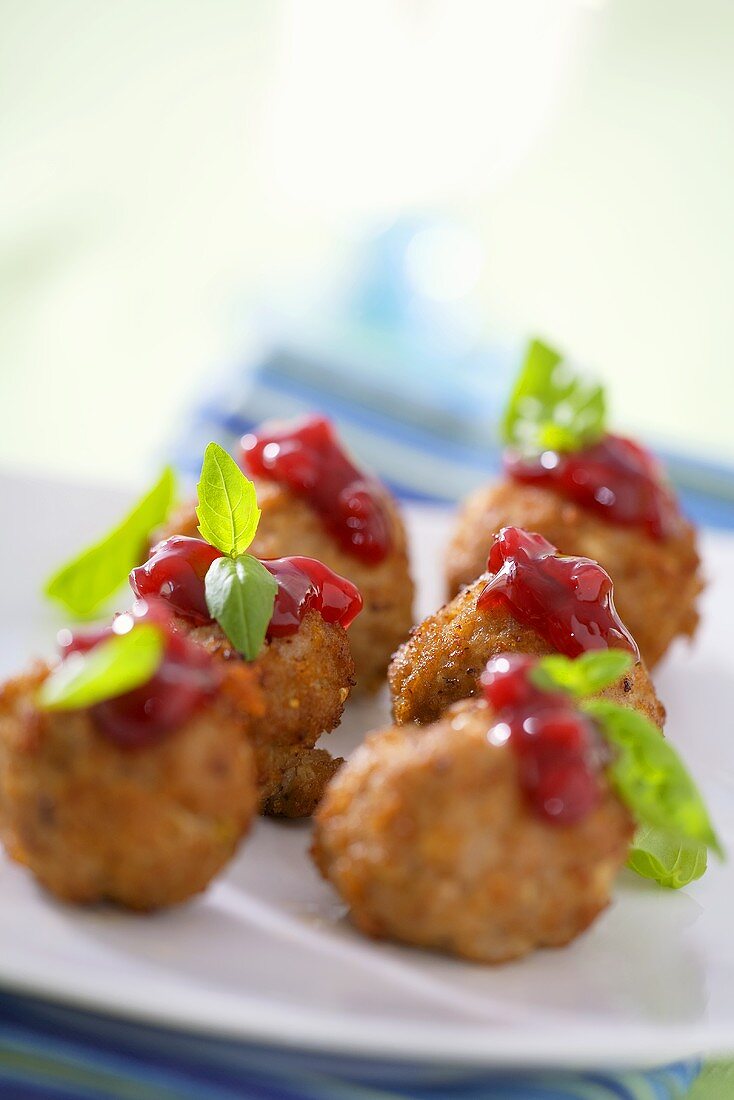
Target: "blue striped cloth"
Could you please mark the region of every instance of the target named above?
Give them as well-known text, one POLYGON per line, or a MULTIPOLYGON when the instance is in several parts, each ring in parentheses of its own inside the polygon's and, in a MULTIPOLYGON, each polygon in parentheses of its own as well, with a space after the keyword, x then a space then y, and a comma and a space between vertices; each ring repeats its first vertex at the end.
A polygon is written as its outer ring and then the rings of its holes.
POLYGON ((18 996, 0 995, 0 1096, 20 1100, 188 1100, 426 1100, 677 1100, 684 1097, 701 1067, 689 1061, 647 1073, 511 1074, 482 1074, 323 1056, 283 1049, 271 1050, 125 1022, 18 996))
MULTIPOLYGON (((337 423, 342 437, 365 464, 379 473, 401 499, 452 504, 486 481, 500 469, 500 448, 493 429, 518 364, 505 354, 488 353, 488 369, 499 379, 488 392, 486 386, 476 391, 466 382, 462 392, 465 417, 457 407, 457 379, 450 379, 454 404, 440 410, 417 399, 409 404, 404 394, 385 389, 384 378, 379 388, 370 388, 365 372, 352 370, 345 362, 326 364, 285 347, 274 347, 255 364, 246 363, 226 376, 214 391, 209 387, 177 432, 169 452, 182 474, 190 480, 198 478, 203 450, 212 438, 233 451, 242 435, 269 417, 288 418, 321 411, 337 423)), ((680 496, 685 512, 699 524, 726 529, 734 529, 734 471, 729 467, 658 449, 680 496)))

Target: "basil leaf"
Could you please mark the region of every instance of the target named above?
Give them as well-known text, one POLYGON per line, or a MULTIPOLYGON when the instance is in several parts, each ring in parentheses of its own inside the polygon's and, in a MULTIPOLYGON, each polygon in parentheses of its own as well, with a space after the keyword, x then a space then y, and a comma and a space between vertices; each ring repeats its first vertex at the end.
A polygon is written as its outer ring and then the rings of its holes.
POLYGON ((208 609, 213 618, 217 621, 236 650, 247 660, 254 660, 260 651, 271 619, 278 586, 274 577, 259 560, 249 555, 242 555, 234 558, 224 557, 215 560, 207 572, 205 580, 205 595, 208 609))
POLYGON ((664 830, 648 826, 641 826, 635 834, 628 859, 628 866, 642 877, 651 879, 668 888, 678 889, 702 877, 707 868, 707 850, 705 844, 697 841, 682 840, 664 830))
POLYGON ((570 451, 579 449, 601 438, 605 431, 606 412, 604 391, 600 385, 586 381, 575 375, 559 353, 538 340, 533 340, 529 346, 523 366, 509 400, 501 425, 501 437, 505 443, 527 453, 537 453, 545 450, 570 451))
POLYGON ((627 805, 638 824, 661 829, 677 840, 700 842, 722 856, 721 846, 713 830, 705 804, 691 777, 675 751, 656 726, 638 712, 601 699, 582 702, 581 708, 599 723, 605 736, 619 751, 608 769, 609 778, 619 797, 627 805))
POLYGON ((128 633, 112 636, 85 653, 72 653, 57 665, 41 686, 35 700, 40 709, 51 711, 80 709, 123 694, 149 681, 160 666, 164 650, 164 642, 160 629, 152 623, 142 623, 134 626, 128 633))
POLYGON ((542 657, 531 673, 531 678, 536 685, 544 690, 563 690, 577 698, 596 695, 606 687, 616 682, 628 671, 632 664, 631 654, 618 648, 587 652, 574 659, 558 654, 542 657))
POLYGON ((98 542, 86 549, 51 576, 44 586, 44 594, 57 601, 75 617, 83 618, 92 615, 126 580, 131 569, 138 564, 150 532, 165 521, 175 497, 175 476, 171 467, 166 467, 156 483, 117 526, 98 542))
POLYGON ((198 487, 198 505, 196 510, 199 523, 198 529, 204 539, 224 553, 233 557, 244 553, 254 538, 261 514, 257 504, 255 488, 233 459, 221 446, 212 442, 206 448, 198 487))

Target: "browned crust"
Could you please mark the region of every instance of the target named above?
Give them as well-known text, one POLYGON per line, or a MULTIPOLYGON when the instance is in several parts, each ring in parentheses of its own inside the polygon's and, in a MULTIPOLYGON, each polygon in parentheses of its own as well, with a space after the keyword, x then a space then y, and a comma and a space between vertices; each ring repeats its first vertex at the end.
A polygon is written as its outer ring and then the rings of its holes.
MULTIPOLYGON (((322 733, 331 731, 338 725, 353 681, 354 665, 346 633, 340 626, 326 623, 316 611, 306 613, 298 631, 292 635, 266 642, 258 658, 247 665, 256 679, 264 705, 258 713, 247 711, 246 726, 255 751, 263 812, 287 816, 308 816, 336 766, 325 749, 314 755, 313 749, 322 733)), ((217 624, 193 628, 180 618, 176 626, 217 658, 236 668, 244 664, 217 624)))
MULTIPOLYGON (((489 658, 505 653, 524 653, 541 656, 553 652, 550 646, 535 632, 521 624, 501 607, 477 610, 477 600, 491 576, 486 574, 414 629, 409 640, 398 650, 390 666, 389 675, 395 721, 399 724, 409 722, 428 723, 436 720, 449 704, 476 693, 479 678, 489 658)), ((635 666, 629 676, 604 692, 605 696, 641 711, 662 728, 664 710, 657 697, 643 662, 635 666)))

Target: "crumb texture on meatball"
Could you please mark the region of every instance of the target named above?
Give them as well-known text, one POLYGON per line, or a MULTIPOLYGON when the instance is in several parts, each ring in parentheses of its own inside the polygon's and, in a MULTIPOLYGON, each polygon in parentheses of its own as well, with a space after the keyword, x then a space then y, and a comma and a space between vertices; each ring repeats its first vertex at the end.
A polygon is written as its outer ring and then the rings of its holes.
POLYGON ((587 557, 599 562, 613 579, 617 611, 637 642, 648 667, 653 668, 677 636, 692 637, 698 624, 697 599, 703 585, 694 527, 682 518, 678 535, 659 541, 634 527, 616 525, 594 515, 554 491, 506 479, 473 492, 460 510, 446 557, 447 592, 451 597, 486 571, 488 552, 496 533, 505 526, 516 526, 541 534, 558 548, 559 553, 587 557))
MULTIPOLYGON (((0 691, 0 835, 11 858, 27 866, 46 889, 65 901, 80 903, 111 901, 136 910, 148 910, 181 902, 203 890, 233 856, 256 811, 258 796, 253 753, 242 723, 242 710, 235 712, 225 691, 155 745, 133 750, 119 748, 96 729, 88 710, 42 713, 34 705, 34 694, 49 672, 48 666, 39 665, 29 673, 7 683, 0 691)), ((257 702, 257 688, 245 669, 235 689, 241 701, 248 697, 257 702)))
MULTIPOLYGON (((480 676, 488 660, 503 653, 518 653, 541 656, 554 652, 550 646, 531 629, 521 624, 507 611, 500 607, 477 609, 477 600, 491 577, 485 574, 416 627, 408 640, 396 653, 389 670, 394 719, 399 724, 410 722, 424 723, 434 722, 450 704, 476 694, 480 676)), ((665 712, 657 697, 644 664, 640 662, 618 683, 601 693, 615 702, 639 710, 659 726, 663 725, 665 712)))
MULTIPOLYGON (((280 816, 297 817, 310 815, 329 779, 338 765, 325 750, 313 751, 321 733, 332 731, 339 723, 354 678, 354 665, 346 632, 338 624, 327 624, 317 612, 311 611, 305 615, 297 633, 266 641, 260 656, 247 665, 256 678, 264 703, 261 714, 247 714, 246 725, 254 748, 263 812, 280 816)), ((241 660, 218 624, 192 627, 184 619, 176 619, 176 626, 217 658, 241 665, 241 660)))
POLYGON ((508 744, 494 745, 487 738, 493 711, 482 701, 461 702, 430 727, 401 726, 371 735, 335 776, 317 812, 313 851, 315 863, 349 906, 352 922, 368 936, 393 939, 487 963, 499 963, 520 957, 537 948, 564 945, 580 934, 608 904, 613 880, 625 862, 634 827, 626 809, 606 786, 600 804, 580 823, 570 827, 547 823, 534 815, 519 785, 516 755, 508 744))
MULTIPOLYGON (((376 565, 369 565, 344 552, 325 530, 319 515, 303 501, 277 483, 261 479, 254 479, 262 515, 256 535, 248 552, 263 559, 296 555, 315 558, 357 586, 364 601, 363 609, 349 628, 348 632, 356 669, 356 692, 372 692, 383 684, 390 657, 399 644, 406 638, 412 623, 413 584, 410 576, 405 528, 397 504, 385 490, 386 506, 391 526, 392 549, 384 561, 376 565)), ((199 537, 194 504, 189 503, 177 511, 164 529, 156 533, 155 541, 177 534, 199 537)))

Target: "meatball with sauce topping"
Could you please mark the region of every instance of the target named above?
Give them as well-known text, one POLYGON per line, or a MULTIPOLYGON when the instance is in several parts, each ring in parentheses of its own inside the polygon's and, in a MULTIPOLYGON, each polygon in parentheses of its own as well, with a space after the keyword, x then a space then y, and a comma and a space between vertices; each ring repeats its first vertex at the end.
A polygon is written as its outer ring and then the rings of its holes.
POLYGON ((66 902, 85 903, 108 901, 136 910, 149 910, 181 902, 203 890, 235 853, 256 812, 258 796, 254 758, 243 717, 263 710, 256 677, 244 666, 223 673, 200 651, 178 638, 170 641, 161 671, 154 681, 118 698, 82 710, 40 710, 35 697, 52 670, 44 663, 0 687, 0 834, 9 856, 29 868, 45 888, 66 902))
MULTIPOLYGON (((568 478, 551 480, 549 470, 506 456, 507 478, 473 492, 461 508, 446 556, 447 586, 451 597, 485 571, 487 548, 496 532, 509 525, 539 532, 564 554, 582 555, 598 561, 613 579, 618 610, 635 638, 648 667, 656 665, 676 637, 692 637, 698 624, 697 599, 703 585, 694 527, 681 516, 668 486, 659 485, 649 472, 637 479, 648 490, 644 500, 658 503, 651 522, 646 524, 630 509, 621 520, 598 500, 621 499, 621 491, 613 498, 605 483, 611 480, 598 459, 592 462, 588 451, 562 460, 568 466, 574 464, 568 478), (597 499, 578 498, 579 485, 586 485, 578 470, 583 466, 582 473, 595 476, 602 487, 597 490, 597 499), (577 496, 569 495, 574 486, 577 496)), ((604 446, 606 457, 623 447, 626 481, 634 481, 630 456, 637 456, 641 449, 624 440, 610 437, 594 449, 594 454, 604 446)))
MULTIPOLYGON (((354 584, 362 595, 364 609, 348 631, 357 676, 355 691, 372 692, 382 685, 391 655, 407 635, 412 624, 413 586, 409 571, 406 534, 398 506, 384 485, 373 477, 360 471, 345 452, 328 420, 314 416, 300 421, 266 424, 243 439, 240 462, 255 484, 262 516, 250 552, 263 560, 296 554, 317 559, 354 584)), ((156 541, 177 534, 196 537, 198 532, 195 503, 182 506, 156 536, 156 541)))
POLYGON ((332 781, 317 812, 313 854, 317 866, 349 906, 352 922, 368 936, 392 939, 486 963, 500 963, 520 957, 537 948, 565 945, 584 930, 608 904, 613 881, 625 862, 633 832, 632 818, 598 771, 592 797, 575 806, 568 822, 550 820, 548 814, 556 809, 553 798, 546 798, 547 813, 537 812, 521 782, 521 761, 488 702, 477 699, 454 704, 434 725, 392 727, 370 736, 332 781))
POLYGON ((361 597, 354 585, 314 559, 299 557, 265 560, 262 564, 278 583, 273 610, 260 651, 246 662, 209 612, 205 596, 205 577, 213 562, 224 555, 201 539, 174 535, 153 548, 148 562, 132 571, 131 585, 137 597, 159 597, 175 612, 175 628, 226 665, 248 664, 260 689, 264 705, 260 717, 246 716, 246 726, 254 747, 263 814, 293 817, 310 816, 327 782, 342 761, 332 759, 327 750, 315 748, 319 736, 337 727, 354 680, 354 664, 346 631, 361 608, 361 597))
MULTIPOLYGON (((395 722, 433 723, 450 704, 477 693, 479 676, 489 658, 503 652, 542 655, 558 652, 575 657, 586 648, 623 648, 638 656, 636 645, 615 611, 610 578, 595 561, 557 557, 553 546, 538 535, 508 527, 495 538, 487 572, 438 611, 420 623, 394 657, 389 672, 395 722)), ((603 693, 612 700, 639 710, 660 727, 666 714, 656 695, 643 661, 638 660, 631 672, 603 693)))

